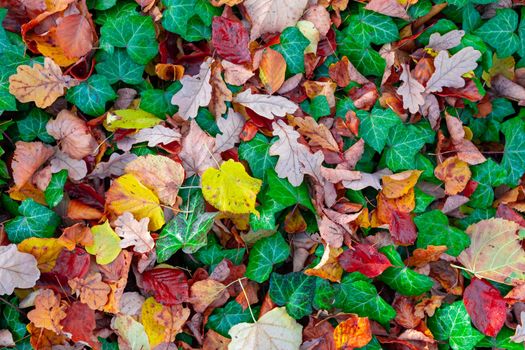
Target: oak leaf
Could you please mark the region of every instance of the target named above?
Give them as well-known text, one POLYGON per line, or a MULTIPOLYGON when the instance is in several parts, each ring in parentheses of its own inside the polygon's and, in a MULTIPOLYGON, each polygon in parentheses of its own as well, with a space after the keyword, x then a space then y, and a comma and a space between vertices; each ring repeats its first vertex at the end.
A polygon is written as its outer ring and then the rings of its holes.
POLYGON ((155 245, 153 238, 152 238, 148 229, 149 218, 144 218, 139 221, 136 220, 131 213, 125 212, 115 220, 114 225, 116 226, 115 231, 122 239, 120 242, 120 248, 126 248, 130 246, 134 246, 134 251, 138 253, 146 253, 152 250, 155 245))
POLYGON ((160 144, 168 145, 172 142, 177 142, 181 140, 181 135, 178 129, 174 128, 169 128, 162 125, 157 125, 151 128, 145 128, 140 130, 135 134, 129 136, 123 140, 117 141, 117 145, 121 150, 126 151, 130 151, 134 144, 143 142, 147 142, 148 147, 154 147, 160 144))
POLYGON ((179 106, 178 114, 185 120, 196 117, 198 112, 199 107, 207 106, 210 102, 212 95, 212 87, 210 83, 211 71, 211 66, 212 60, 210 58, 201 64, 199 74, 192 76, 185 75, 180 81, 183 86, 171 99, 171 104, 179 106))
POLYGON ((231 108, 228 110, 227 119, 220 117, 217 121, 217 125, 222 134, 217 134, 215 141, 215 147, 214 152, 220 153, 228 150, 234 147, 236 143, 240 142, 240 135, 246 122, 243 116, 231 108))
POLYGON ((26 65, 19 65, 17 68, 17 73, 9 77, 9 92, 16 97, 19 101, 24 103, 31 102, 35 102, 36 106, 40 108, 44 108, 48 107, 55 102, 57 98, 64 95, 66 89, 78 85, 78 81, 68 76, 63 74, 59 66, 51 59, 46 57, 44 61, 44 67, 36 62, 33 67, 26 65))
POLYGON ((425 103, 425 100, 423 96, 423 92, 425 91, 425 87, 420 83, 411 75, 409 66, 405 64, 403 67, 403 71, 401 74, 400 79, 403 83, 399 87, 397 91, 403 98, 403 108, 408 109, 412 113, 416 113, 419 111, 419 107, 425 103))
POLYGON ((465 31, 461 30, 453 30, 443 35, 438 32, 431 34, 429 40, 427 47, 432 49, 438 52, 443 50, 447 50, 453 48, 457 46, 461 43, 461 40, 465 34, 465 31))
POLYGON ((12 294, 15 288, 30 288, 35 285, 40 276, 40 272, 37 266, 37 259, 32 255, 18 251, 16 244, 10 244, 6 246, 0 246, 0 295, 8 295, 12 294))
POLYGON ((219 154, 213 151, 215 146, 215 139, 204 132, 196 122, 192 121, 190 124, 190 128, 188 134, 183 137, 182 145, 182 149, 179 155, 186 173, 186 178, 196 174, 200 176, 207 169, 211 167, 216 166, 217 162, 216 160, 221 158, 219 154))
POLYGON ((234 96, 233 102, 237 103, 252 110, 259 115, 268 119, 273 119, 276 117, 282 117, 288 114, 292 114, 299 108, 296 104, 281 96, 277 96, 258 94, 252 94, 250 89, 248 89, 234 96))
POLYGON ((319 147, 331 151, 335 152, 339 152, 339 147, 336 141, 330 131, 326 126, 322 124, 318 124, 312 117, 307 116, 303 118, 293 118, 292 124, 298 127, 298 132, 309 139, 309 144, 313 147, 319 147))
POLYGON ((21 189, 25 184, 29 182, 34 173, 54 154, 54 149, 40 142, 29 142, 17 141, 15 144, 15 150, 13 156, 13 160, 11 165, 13 173, 13 178, 16 189, 21 189))
POLYGON ((302 342, 302 326, 289 316, 284 306, 279 308, 275 308, 261 316, 255 323, 240 323, 232 327, 228 333, 232 339, 228 349, 233 350, 244 350, 248 349, 255 350, 295 350, 299 348, 302 342))
POLYGON ((110 286, 107 283, 103 282, 101 274, 97 272, 98 273, 92 273, 84 278, 78 278, 78 277, 68 281, 69 285, 75 294, 80 298, 81 302, 87 304, 92 310, 102 310, 108 301, 108 296, 111 290, 110 286))
POLYGON ((58 141, 59 147, 64 153, 68 154, 71 158, 79 160, 89 155, 93 154, 98 145, 97 141, 92 135, 89 129, 84 121, 78 117, 72 112, 66 109, 60 111, 55 119, 49 121, 46 126, 47 133, 52 136, 58 141))
POLYGON ((139 157, 128 164, 125 169, 126 173, 134 175, 142 184, 154 192, 158 197, 161 203, 172 206, 176 203, 179 188, 184 180, 184 170, 181 164, 167 157, 159 155, 147 155, 139 157))
POLYGON ((517 285, 521 283, 525 280, 525 252, 521 246, 520 240, 516 233, 519 228, 517 223, 503 219, 497 218, 493 218, 480 221, 469 226, 466 231, 470 236, 471 242, 469 247, 462 252, 458 257, 459 262, 464 266, 464 269, 474 274, 479 278, 483 278, 502 283, 513 285, 517 285))
POLYGON ((67 314, 64 312, 65 306, 61 304, 60 296, 54 294, 52 290, 48 289, 43 289, 36 297, 34 303, 36 308, 27 314, 28 319, 37 327, 47 329, 56 333, 60 333, 63 326, 60 324, 61 320, 65 318, 67 314))

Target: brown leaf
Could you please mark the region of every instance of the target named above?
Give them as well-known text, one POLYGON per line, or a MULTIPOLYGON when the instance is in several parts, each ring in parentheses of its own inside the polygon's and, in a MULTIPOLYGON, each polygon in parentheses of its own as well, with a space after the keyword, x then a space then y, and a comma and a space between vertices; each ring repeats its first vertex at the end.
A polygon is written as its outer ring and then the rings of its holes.
POLYGON ((469 180, 471 176, 471 172, 469 167, 467 163, 459 159, 457 155, 446 159, 445 161, 441 163, 434 169, 434 173, 436 177, 445 183, 445 190, 446 194, 451 195, 455 195, 463 191, 469 180))
POLYGON ((304 271, 305 274, 311 276, 316 276, 334 282, 340 282, 343 273, 343 269, 340 265, 337 258, 343 253, 343 248, 333 248, 326 244, 323 255, 319 263, 315 266, 304 271))
POLYGON ((419 112, 419 107, 425 103, 425 98, 424 100, 423 94, 425 87, 419 83, 416 79, 413 78, 410 72, 409 66, 405 64, 403 67, 403 71, 399 79, 403 82, 397 90, 398 94, 403 97, 403 107, 409 110, 412 114, 419 112))
POLYGON ((64 312, 65 306, 61 305, 60 296, 55 295, 52 290, 44 289, 39 293, 35 299, 35 309, 31 311, 27 314, 28 319, 37 327, 46 329, 57 333, 61 333, 62 327, 60 321, 68 315, 64 312))
POLYGON ((336 141, 332 135, 330 131, 326 126, 322 124, 318 124, 312 117, 307 116, 303 118, 293 118, 292 125, 298 126, 298 130, 300 134, 309 139, 309 144, 313 147, 318 147, 335 152, 339 152, 339 147, 336 141))
POLYGON ((53 148, 44 144, 41 142, 29 142, 17 141, 15 145, 15 149, 11 166, 13 173, 13 178, 15 185, 15 189, 21 189, 25 184, 29 182, 34 173, 54 154, 53 148))
POLYGON ((155 72, 160 79, 168 81, 175 81, 180 80, 183 76, 185 71, 184 66, 180 65, 165 63, 158 63, 155 67, 155 72))
POLYGON ((74 159, 81 159, 89 155, 93 154, 98 145, 97 141, 92 135, 86 123, 72 112, 66 109, 60 111, 55 119, 49 121, 46 126, 46 131, 58 141, 60 149, 74 159))
POLYGON ((429 245, 425 248, 419 248, 415 249, 411 256, 405 260, 405 265, 410 266, 421 267, 431 262, 438 261, 443 253, 448 249, 446 246, 435 246, 429 245))
POLYGON ((286 27, 294 26, 301 16, 307 5, 307 0, 290 0, 283 3, 281 0, 245 0, 244 5, 249 16, 252 22, 251 36, 251 40, 254 40, 263 34, 268 33, 273 33, 282 32, 286 27))
POLYGON ((121 248, 126 248, 130 246, 134 246, 134 251, 138 253, 146 253, 152 250, 155 245, 153 238, 152 238, 148 229, 149 218, 143 218, 139 221, 136 220, 131 213, 125 212, 115 220, 114 224, 115 226, 115 231, 119 236, 123 238, 120 242, 121 248))
POLYGON ((9 92, 17 98, 21 103, 34 102, 38 108, 44 108, 48 107, 55 102, 57 98, 64 95, 66 89, 77 85, 79 82, 69 76, 64 76, 59 66, 51 59, 46 57, 44 61, 44 66, 36 63, 32 67, 28 65, 18 65, 17 72, 9 77, 9 92))
POLYGON ((359 317, 355 315, 351 315, 348 319, 337 326, 334 331, 334 341, 337 349, 354 348, 358 348, 363 347, 372 340, 372 334, 370 326, 370 320, 366 317, 359 317))
POLYGON ((201 176, 204 171, 210 167, 216 166, 216 160, 220 160, 221 158, 219 154, 213 152, 215 145, 215 139, 204 132, 196 122, 192 120, 188 134, 183 137, 182 146, 182 150, 179 155, 182 161, 186 174, 186 178, 187 178, 195 174, 201 176))
POLYGON ((89 20, 84 16, 80 14, 75 14, 64 17, 57 27, 56 32, 56 36, 57 42, 67 56, 72 57, 82 57, 91 51, 93 46, 94 32, 89 20))
POLYGON ((224 59, 221 63, 224 69, 224 79, 226 83, 237 86, 240 86, 246 83, 254 74, 250 69, 248 69, 242 65, 232 63, 224 59))
POLYGON ((78 277, 68 281, 69 285, 76 294, 80 298, 81 302, 87 304, 92 310, 102 310, 108 301, 108 295, 111 290, 110 286, 102 281, 102 277, 100 273, 91 273, 83 279, 79 278, 78 277))
POLYGON ((410 18, 407 13, 405 7, 396 0, 372 0, 366 5, 365 9, 379 13, 387 16, 400 18, 408 21, 410 18))
POLYGON ((210 83, 212 88, 211 95, 211 99, 208 107, 211 113, 218 119, 226 112, 227 108, 225 102, 228 101, 228 102, 232 101, 232 92, 228 88, 223 80, 221 73, 222 73, 222 68, 219 61, 214 61, 211 65, 211 70, 210 83))
POLYGON ((525 105, 525 89, 523 86, 519 85, 511 80, 500 74, 495 77, 491 79, 492 90, 496 92, 499 96, 507 98, 519 102, 517 103, 521 106, 525 105))
POLYGON ((369 80, 361 74, 349 60, 346 56, 343 56, 340 61, 334 63, 329 66, 329 74, 330 78, 336 82, 339 87, 346 87, 352 80, 360 84, 365 84, 369 82, 369 80))
POLYGON ((326 36, 331 27, 332 22, 330 17, 330 13, 328 12, 326 8, 320 5, 313 5, 307 9, 303 17, 304 19, 313 23, 316 28, 319 32, 322 37, 326 36))
POLYGON ((196 282, 191 286, 191 297, 190 301, 193 305, 196 312, 204 312, 209 306, 218 307, 222 305, 228 300, 229 294, 225 285, 219 282, 212 279, 208 279, 196 282))

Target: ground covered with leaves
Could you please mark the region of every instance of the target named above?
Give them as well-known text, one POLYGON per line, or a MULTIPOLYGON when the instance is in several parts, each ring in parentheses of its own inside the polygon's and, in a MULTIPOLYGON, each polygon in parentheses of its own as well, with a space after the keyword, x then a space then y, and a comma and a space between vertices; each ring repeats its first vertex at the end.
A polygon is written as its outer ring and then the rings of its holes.
POLYGON ((525 11, 520 0, 369 0, 109 0, 0 0, 0 187, 0 347, 23 349, 169 350, 176 349, 238 350, 437 349, 524 349, 525 336, 525 188, 525 73, 525 11))

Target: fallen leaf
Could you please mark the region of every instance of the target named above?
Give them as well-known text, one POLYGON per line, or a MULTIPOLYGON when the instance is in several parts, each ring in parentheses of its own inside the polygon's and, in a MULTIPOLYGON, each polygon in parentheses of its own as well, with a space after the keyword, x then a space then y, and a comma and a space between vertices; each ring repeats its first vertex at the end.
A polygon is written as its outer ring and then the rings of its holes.
POLYGON ((263 52, 259 66, 259 76, 268 94, 272 94, 279 90, 284 82, 285 78, 286 66, 286 62, 284 58, 281 53, 270 48, 266 48, 263 52))
POLYGON ((393 199, 401 197, 409 193, 410 190, 414 188, 422 172, 423 171, 417 170, 408 170, 403 172, 390 175, 386 175, 382 177, 383 187, 381 192, 386 198, 393 199))
POLYGON ((143 273, 143 286, 145 291, 153 294, 156 300, 161 303, 167 305, 171 305, 180 304, 189 300, 189 288, 186 276, 182 270, 168 266, 170 265, 163 265, 169 267, 157 267, 143 273))
POLYGON ((255 323, 240 323, 233 326, 228 333, 231 336, 232 340, 228 348, 232 350, 250 349, 257 350, 295 350, 299 348, 302 342, 302 326, 289 316, 284 306, 279 308, 275 308, 261 316, 255 323))
POLYGON ((30 288, 35 285, 40 276, 40 272, 37 266, 37 259, 32 255, 18 251, 16 244, 10 244, 6 246, 0 246, 0 295, 8 295, 12 294, 15 288, 30 288))
POLYGON ((115 226, 115 231, 122 239, 120 242, 120 248, 126 248, 132 245, 134 251, 138 253, 146 253, 152 250, 155 246, 154 240, 152 238, 148 229, 149 218, 144 218, 139 221, 136 220, 131 213, 125 212, 115 220, 114 224, 115 226))
POLYGON ((73 14, 63 18, 57 27, 56 34, 57 43, 68 57, 82 57, 91 51, 93 46, 94 30, 91 26, 90 22, 83 14, 73 14))
POLYGON ((65 94, 65 90, 79 84, 76 80, 67 75, 64 76, 59 66, 51 59, 46 57, 44 61, 44 66, 36 63, 31 67, 27 65, 18 65, 17 72, 9 77, 9 92, 16 97, 19 101, 24 103, 31 102, 35 102, 36 106, 40 108, 44 108, 48 107, 55 102, 57 98, 65 94))
POLYGON ((50 162, 51 170, 52 173, 56 173, 62 170, 67 170, 68 176, 71 179, 77 181, 84 179, 87 174, 87 165, 85 161, 81 159, 80 160, 72 158, 67 154, 59 150, 55 152, 53 157, 50 162))
POLYGON ((90 172, 89 177, 95 177, 93 178, 103 179, 107 177, 120 176, 124 174, 124 169, 129 163, 137 158, 137 154, 129 153, 120 154, 115 152, 111 154, 111 155, 107 162, 102 162, 98 163, 91 173, 90 172))
POLYGON ((251 90, 248 89, 238 94, 233 98, 233 102, 240 104, 252 110, 259 115, 268 119, 273 119, 276 117, 282 117, 288 114, 292 114, 296 111, 298 107, 296 104, 281 96, 277 96, 258 94, 252 94, 251 90))
POLYGON ((313 147, 318 147, 335 152, 339 152, 339 146, 328 128, 324 124, 319 124, 311 117, 307 116, 303 118, 293 118, 292 124, 298 127, 298 132, 309 139, 309 144, 313 147))
POLYGON ((336 82, 339 87, 346 87, 352 80, 360 84, 365 84, 369 82, 369 80, 361 74, 349 60, 346 56, 343 56, 340 61, 334 63, 329 66, 329 74, 330 78, 336 82))
POLYGON ((408 21, 410 18, 402 4, 396 0, 371 0, 365 7, 365 9, 379 13, 387 16, 400 18, 408 21))
POLYGON ((419 83, 416 79, 411 76, 409 65, 403 65, 403 71, 401 74, 400 79, 403 83, 399 87, 397 91, 403 98, 403 108, 408 109, 412 114, 419 112, 420 107, 426 102, 423 96, 423 92, 425 91, 425 87, 419 83))
POLYGON ((467 163, 459 159, 457 155, 446 159, 445 161, 441 163, 434 169, 434 173, 436 177, 445 183, 445 192, 449 195, 455 195, 463 191, 471 177, 471 172, 469 167, 467 163))
POLYGON ((385 270, 392 265, 386 256, 378 251, 377 248, 372 245, 364 244, 357 244, 351 249, 345 251, 338 257, 338 261, 345 271, 350 272, 358 271, 370 278, 373 278, 378 276, 385 270))
POLYGON ((146 299, 142 307, 141 320, 149 340, 150 345, 154 347, 162 343, 169 343, 174 341, 177 334, 181 332, 183 326, 187 320, 190 314, 190 310, 179 305, 169 306, 165 306, 159 303, 152 297, 146 299))
POLYGON ((235 64, 245 64, 251 62, 251 57, 249 49, 249 37, 248 32, 240 21, 231 19, 224 17, 214 17, 212 23, 212 34, 211 41, 219 56, 235 64))
POLYGON ((91 229, 93 236, 93 244, 85 247, 87 252, 92 255, 95 255, 97 263, 101 265, 105 265, 110 263, 116 259, 121 250, 120 244, 121 240, 111 227, 107 221, 100 225, 93 226, 91 229))
POLYGON ((438 32, 431 34, 429 40, 427 47, 432 49, 438 52, 451 49, 457 46, 461 43, 461 40, 465 34, 465 31, 461 30, 453 30, 443 35, 438 32))
POLYGON ((98 273, 92 273, 84 278, 78 278, 78 277, 68 281, 69 285, 75 294, 80 298, 81 302, 88 305, 92 310, 102 310, 107 303, 109 294, 111 290, 110 286, 107 283, 103 282, 101 274, 97 272, 98 273))
POLYGON ((200 176, 203 174, 206 169, 216 166, 220 155, 214 152, 215 144, 216 140, 212 137, 205 133, 195 121, 191 121, 188 134, 183 137, 182 144, 182 150, 179 155, 182 161, 186 174, 186 178, 196 174, 200 176))
POLYGON ((28 183, 37 170, 54 154, 54 150, 50 147, 40 142, 29 142, 17 141, 15 144, 15 149, 11 166, 13 171, 13 178, 16 189, 21 189, 24 185, 28 183))
POLYGON ((75 301, 67 308, 67 315, 61 322, 64 332, 71 334, 71 340, 75 342, 81 342, 89 344, 94 349, 101 349, 101 345, 94 333, 96 327, 95 312, 85 304, 77 301, 75 301))
POLYGON ((405 265, 410 266, 421 267, 431 262, 438 261, 443 253, 449 248, 446 246, 439 246, 429 245, 425 248, 419 248, 415 249, 410 257, 405 260, 405 265))
POLYGON ((216 135, 215 142, 215 147, 214 152, 218 153, 226 151, 234 147, 240 140, 240 136, 242 131, 245 124, 245 120, 243 116, 230 108, 228 111, 227 118, 222 118, 222 117, 217 120, 217 125, 221 133, 216 135))
POLYGON ((226 303, 230 296, 225 285, 224 284, 212 279, 205 279, 207 280, 197 281, 191 286, 190 301, 193 304, 195 311, 204 313, 207 308, 211 306, 214 307, 219 307, 226 303))
POLYGON ((366 317, 359 317, 355 315, 351 315, 348 319, 340 323, 334 330, 334 341, 337 349, 352 348, 359 348, 365 346, 372 340, 372 336, 369 319, 366 317))
POLYGON ((213 168, 209 168, 202 174, 202 191, 206 201, 221 211, 237 214, 253 213, 257 215, 258 213, 255 207, 256 198, 257 194, 260 190, 262 184, 261 180, 249 176, 242 164, 233 160, 229 160, 221 165, 219 170, 213 168))
POLYGON ((333 282, 340 282, 343 272, 343 268, 339 265, 338 258, 343 252, 343 248, 331 248, 328 244, 325 249, 322 257, 318 264, 312 268, 307 269, 303 272, 307 275, 312 276, 317 276, 329 280, 333 282))
POLYGON ((60 334, 63 327, 60 323, 67 315, 64 311, 65 306, 61 304, 60 296, 55 295, 51 289, 43 289, 36 297, 34 302, 35 308, 27 314, 28 319, 37 327, 46 329, 60 334))
POLYGON ((131 316, 125 315, 118 315, 111 321, 111 328, 115 330, 120 337, 118 342, 123 341, 118 348, 127 346, 128 349, 135 350, 150 350, 151 348, 149 343, 148 338, 143 325, 135 320, 131 316))
POLYGON ((64 246, 63 241, 55 238, 46 238, 30 237, 18 244, 18 250, 21 252, 33 255, 37 261, 39 270, 44 273, 49 272, 53 269, 60 254, 64 246))

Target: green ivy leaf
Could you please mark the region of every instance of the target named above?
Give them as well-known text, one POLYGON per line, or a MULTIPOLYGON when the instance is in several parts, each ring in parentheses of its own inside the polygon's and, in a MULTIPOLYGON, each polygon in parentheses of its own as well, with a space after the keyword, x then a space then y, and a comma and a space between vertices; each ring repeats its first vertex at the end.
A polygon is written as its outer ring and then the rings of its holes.
POLYGON ((327 99, 326 96, 322 95, 318 95, 312 99, 309 108, 310 108, 309 113, 315 120, 317 120, 322 117, 331 115, 330 107, 327 99))
POLYGON ((241 265, 246 250, 245 248, 233 249, 224 249, 218 244, 214 235, 208 235, 208 244, 204 247, 198 250, 193 256, 204 265, 209 265, 212 269, 219 263, 223 260, 226 259, 230 260, 234 265, 241 265))
POLYGON ((169 86, 166 90, 152 89, 148 89, 141 92, 140 108, 161 118, 165 118, 166 115, 172 115, 176 113, 177 107, 171 104, 171 99, 173 96, 182 86, 179 82, 175 82, 169 86))
POLYGON ((211 228, 215 218, 218 213, 206 213, 204 200, 201 194, 194 194, 190 201, 186 206, 182 206, 186 213, 182 212, 175 216, 162 230, 159 238, 156 243, 157 260, 159 263, 167 260, 181 248, 185 253, 190 254, 194 253, 207 244, 207 235, 211 228))
POLYGON ((191 42, 206 39, 210 39, 211 35, 211 23, 214 16, 219 16, 222 10, 213 6, 206 0, 162 0, 167 9, 163 13, 163 17, 162 24, 166 30, 178 34, 184 39, 191 42))
POLYGON ((287 65, 287 73, 294 74, 302 73, 305 71, 304 60, 304 51, 310 42, 301 32, 297 27, 287 27, 282 33, 280 37, 280 44, 273 46, 272 48, 281 53, 285 60, 287 65))
POLYGON ((134 85, 135 84, 140 84, 143 80, 142 76, 144 71, 144 65, 136 63, 133 61, 125 49, 119 48, 115 48, 111 54, 103 50, 100 50, 97 56, 98 61, 95 67, 98 74, 105 76, 110 84, 113 84, 119 81, 122 81, 128 84, 134 85))
POLYGON ((428 321, 428 326, 435 338, 435 339, 449 342, 453 350, 468 350, 473 349, 478 342, 485 336, 477 331, 471 324, 471 320, 467 312, 462 299, 451 304, 448 304, 438 309, 432 317, 428 321))
MULTIPOLYGON (((212 329, 223 336, 229 338, 228 332, 234 325, 245 322, 251 323, 254 322, 250 311, 247 307, 244 311, 242 306, 234 300, 232 300, 225 305, 224 307, 215 309, 209 317, 206 327, 212 329)), ((255 318, 258 319, 259 307, 251 308, 255 318)))
POLYGON ((338 31, 337 36, 337 49, 340 55, 347 56, 349 60, 353 63, 360 73, 367 75, 371 75, 379 77, 383 75, 386 65, 385 59, 375 50, 369 46, 369 44, 357 41, 350 35, 346 35, 338 31))
POLYGON ((340 309, 344 312, 355 313, 362 317, 368 317, 379 322, 384 325, 394 318, 396 314, 395 310, 382 298, 379 295, 377 290, 368 278, 358 272, 354 272, 344 277, 340 284, 336 285, 336 291, 333 306, 340 309))
POLYGON ((269 187, 268 196, 274 199, 283 209, 296 204, 300 204, 314 212, 316 212, 311 202, 307 186, 304 183, 297 187, 295 187, 286 179, 279 178, 274 170, 270 169, 268 172, 268 181, 269 187))
POLYGON ((431 143, 434 138, 434 131, 414 125, 396 124, 390 131, 389 136, 387 139, 387 144, 389 147, 384 154, 388 168, 394 172, 411 169, 414 169, 416 161, 415 158, 416 154, 421 150, 425 143, 431 143))
POLYGON ((503 158, 501 163, 507 172, 507 184, 514 186, 518 185, 519 180, 525 171, 525 122, 520 117, 516 117, 509 120, 502 124, 502 131, 505 136, 505 146, 503 158))
POLYGON ((399 33, 396 25, 391 17, 375 12, 367 10, 361 5, 357 14, 350 15, 346 22, 347 26, 344 30, 345 34, 354 38, 356 42, 362 43, 366 45, 370 43, 378 44, 378 45, 392 42, 399 39, 399 33))
POLYGON ((378 152, 381 153, 387 142, 389 133, 392 127, 402 124, 401 120, 393 110, 389 109, 382 109, 378 107, 374 107, 370 113, 360 110, 356 113, 360 120, 359 131, 359 136, 363 138, 368 145, 378 152))
POLYGON ((405 266, 399 254, 396 250, 394 246, 384 246, 379 251, 387 256, 393 266, 386 269, 378 278, 379 279, 398 292, 403 295, 412 296, 420 295, 430 290, 433 285, 433 280, 427 276, 414 271, 405 266))
MULTIPOLYGON (((6 328, 10 330, 12 334, 15 341, 19 341, 24 338, 27 333, 26 324, 20 320, 21 316, 18 310, 7 304, 6 303, 2 313, 3 318, 4 319, 0 320, 0 324, 2 328, 6 328)), ((14 297, 9 300, 12 305, 19 306, 18 298, 14 297)))
POLYGON ((92 116, 98 116, 103 114, 106 110, 105 106, 107 102, 116 99, 117 96, 106 77, 98 74, 94 74, 89 79, 74 87, 68 90, 66 97, 69 102, 74 104, 83 112, 92 116))
POLYGON ((313 294, 315 287, 315 278, 311 276, 308 276, 301 272, 293 272, 284 275, 273 273, 270 279, 270 285, 269 294, 271 299, 279 306, 286 306, 286 309, 289 315, 296 319, 299 319, 310 314, 312 311, 312 304, 313 294))
POLYGON ((59 204, 62 200, 64 195, 64 186, 68 177, 68 171, 64 169, 52 175, 51 179, 44 193, 47 204, 52 208, 59 204))
POLYGON ((487 336, 478 343, 477 342, 476 347, 490 348, 495 349, 522 350, 523 350, 523 343, 518 343, 512 342, 511 338, 516 332, 506 327, 503 327, 500 331, 496 337, 489 337, 487 336))
POLYGON ((17 244, 27 238, 33 237, 48 238, 52 237, 60 222, 60 217, 54 212, 42 205, 37 203, 31 199, 27 199, 22 202, 19 208, 20 215, 9 221, 5 225, 5 230, 10 241, 17 244))
POLYGON ((101 29, 101 37, 102 47, 111 46, 121 48, 125 48, 131 59, 138 64, 146 64, 158 54, 158 47, 153 20, 150 16, 143 16, 135 13, 130 15, 121 15, 114 19, 105 22, 101 29))
POLYGON ((518 24, 518 15, 514 10, 506 8, 504 9, 496 9, 496 15, 490 19, 474 32, 476 34, 495 49, 498 57, 503 58, 508 57, 518 50, 519 46, 519 38, 514 32, 516 31, 518 24))
POLYGON ((271 145, 268 140, 264 135, 257 133, 253 139, 247 142, 241 142, 238 149, 239 158, 247 161, 254 176, 260 179, 263 179, 268 170, 274 168, 277 162, 277 157, 269 156, 269 149, 271 145))
POLYGON ((258 283, 262 283, 268 279, 272 271, 273 265, 283 262, 287 259, 290 254, 290 248, 281 233, 277 232, 271 236, 259 239, 255 244, 252 249, 249 256, 249 260, 246 271, 246 277, 258 283))
POLYGON ((461 252, 470 245, 470 239, 468 235, 462 231, 454 227, 449 226, 448 217, 438 210, 434 210, 415 217, 414 222, 418 229, 417 248, 425 248, 429 245, 444 245, 448 247, 447 254, 454 256, 458 256, 461 252))
POLYGON ((54 142, 54 138, 49 135, 46 130, 46 125, 49 120, 49 115, 40 109, 34 108, 29 113, 24 119, 17 121, 17 127, 20 134, 20 139, 27 142, 33 141, 37 138, 46 143, 54 142))
POLYGON ((469 205, 478 208, 486 208, 491 206, 494 200, 494 192, 493 187, 503 185, 507 179, 507 171, 502 166, 490 159, 487 160, 487 161, 479 165, 473 166, 471 167, 472 175, 472 179, 478 183, 476 189, 470 198, 469 205))

